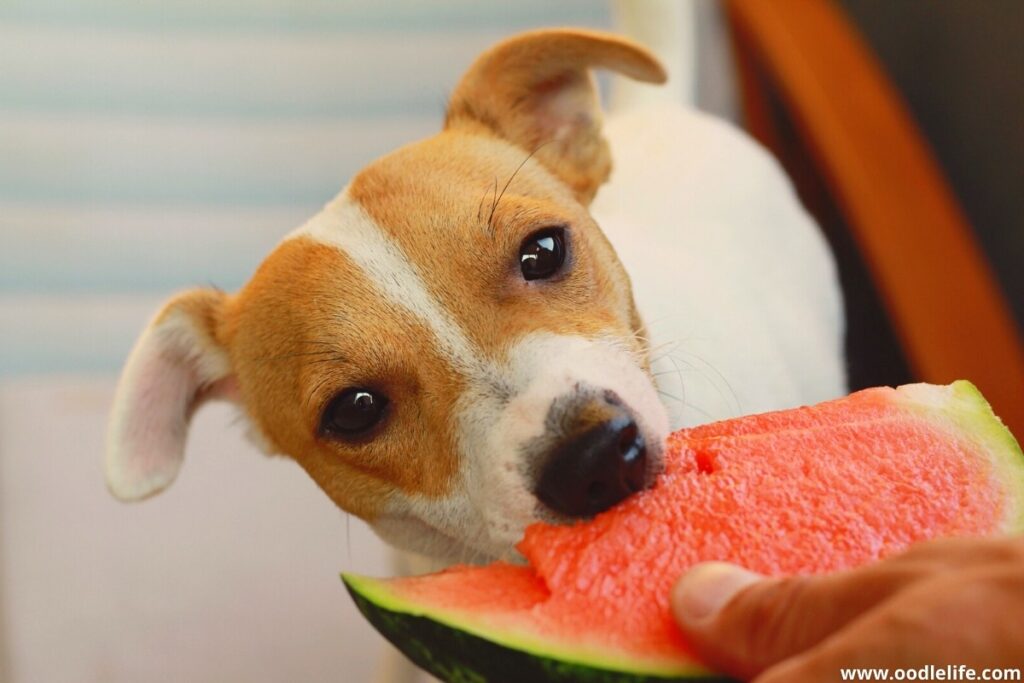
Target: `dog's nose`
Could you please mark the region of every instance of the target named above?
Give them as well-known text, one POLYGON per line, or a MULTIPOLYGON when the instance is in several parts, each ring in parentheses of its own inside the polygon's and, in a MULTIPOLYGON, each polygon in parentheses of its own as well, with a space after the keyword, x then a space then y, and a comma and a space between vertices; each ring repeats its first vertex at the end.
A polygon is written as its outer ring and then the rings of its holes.
POLYGON ((591 428, 560 446, 555 452, 542 472, 535 493, 539 500, 556 512, 573 517, 588 517, 603 511, 644 488, 646 469, 646 447, 635 421, 627 415, 620 414, 591 428))

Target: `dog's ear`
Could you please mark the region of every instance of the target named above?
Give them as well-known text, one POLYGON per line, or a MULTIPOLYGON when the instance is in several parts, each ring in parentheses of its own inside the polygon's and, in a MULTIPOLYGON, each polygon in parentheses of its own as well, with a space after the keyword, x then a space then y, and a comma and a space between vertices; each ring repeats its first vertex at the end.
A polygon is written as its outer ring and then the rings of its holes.
POLYGON ((164 306, 140 336, 126 363, 114 399, 108 432, 105 472, 108 487, 115 497, 124 500, 138 500, 159 492, 172 482, 180 469, 190 418, 199 404, 209 398, 226 398, 237 400, 237 385, 231 372, 228 354, 218 337, 228 296, 217 290, 197 289, 175 296, 164 306))
POLYGON ((650 53, 634 43, 611 34, 582 30, 540 30, 517 35, 491 48, 475 61, 454 90, 446 116, 446 129, 462 126, 482 126, 531 153, 569 186, 583 203, 588 203, 609 174, 611 165, 607 144, 601 134, 601 113, 591 68, 607 68, 641 81, 659 83, 666 80, 666 72, 650 53))

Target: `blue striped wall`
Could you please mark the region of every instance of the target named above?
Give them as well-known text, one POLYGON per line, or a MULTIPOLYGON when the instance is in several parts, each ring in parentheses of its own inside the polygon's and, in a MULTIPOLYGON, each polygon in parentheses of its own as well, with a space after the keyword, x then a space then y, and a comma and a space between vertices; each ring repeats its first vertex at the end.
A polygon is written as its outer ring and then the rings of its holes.
POLYGON ((447 92, 473 56, 501 37, 526 28, 545 25, 608 26, 608 6, 595 0, 476 2, 469 0, 174 0, 3 0, 0 4, 0 375, 116 369, 149 308, 171 291, 200 283, 237 288, 276 241, 336 193, 352 173, 377 155, 438 129, 447 92))

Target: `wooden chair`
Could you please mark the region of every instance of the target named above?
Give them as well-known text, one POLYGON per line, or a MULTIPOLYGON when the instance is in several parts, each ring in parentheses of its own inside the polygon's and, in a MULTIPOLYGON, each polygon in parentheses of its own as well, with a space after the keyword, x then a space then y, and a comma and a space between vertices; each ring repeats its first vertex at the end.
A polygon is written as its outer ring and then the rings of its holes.
POLYGON ((977 384, 1012 431, 1024 438, 1024 345, 1005 300, 974 237, 972 229, 909 112, 879 64, 847 18, 831 0, 728 0, 727 12, 734 43, 744 113, 749 130, 780 157, 813 212, 833 206, 852 235, 914 378, 939 384, 963 377, 977 384))

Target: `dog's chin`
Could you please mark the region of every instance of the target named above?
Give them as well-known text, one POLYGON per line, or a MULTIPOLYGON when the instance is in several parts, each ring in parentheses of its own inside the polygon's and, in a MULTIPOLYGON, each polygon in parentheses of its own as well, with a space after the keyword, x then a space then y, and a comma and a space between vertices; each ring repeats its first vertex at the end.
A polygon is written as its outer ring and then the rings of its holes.
POLYGON ((485 564, 498 560, 522 564, 524 560, 512 544, 498 544, 488 541, 481 543, 473 543, 466 539, 458 539, 417 517, 406 514, 381 516, 371 524, 372 528, 381 539, 396 549, 417 554, 445 564, 485 564))

